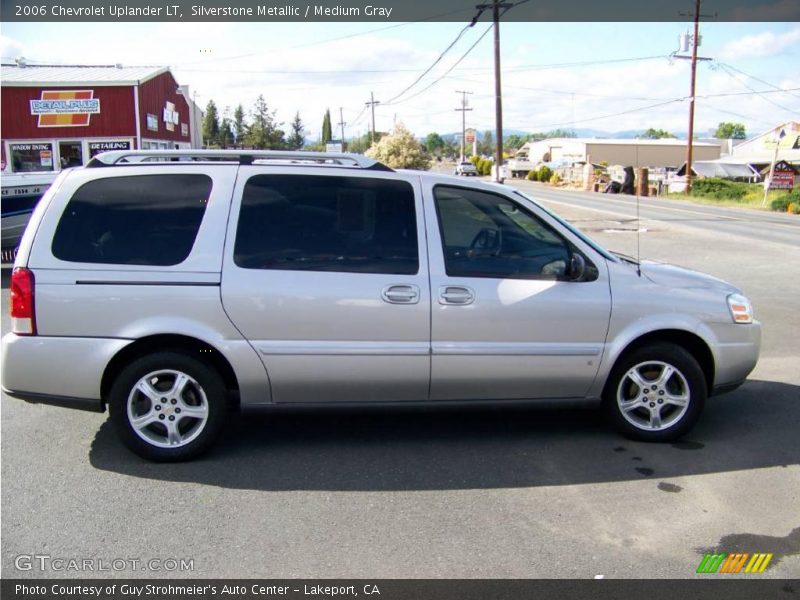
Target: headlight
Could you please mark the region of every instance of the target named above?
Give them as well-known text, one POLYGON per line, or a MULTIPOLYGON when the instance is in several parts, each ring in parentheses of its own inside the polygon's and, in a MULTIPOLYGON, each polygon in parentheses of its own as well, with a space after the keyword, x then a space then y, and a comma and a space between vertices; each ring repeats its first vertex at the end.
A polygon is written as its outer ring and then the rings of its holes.
POLYGON ((732 294, 727 297, 728 306, 734 323, 745 324, 752 323, 754 319, 752 305, 746 297, 740 294, 732 294))

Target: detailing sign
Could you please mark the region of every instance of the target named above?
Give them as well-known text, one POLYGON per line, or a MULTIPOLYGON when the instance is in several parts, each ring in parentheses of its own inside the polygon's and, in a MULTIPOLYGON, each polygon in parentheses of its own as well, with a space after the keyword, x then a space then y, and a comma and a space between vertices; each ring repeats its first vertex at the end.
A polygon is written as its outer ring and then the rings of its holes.
POLYGON ((40 99, 30 101, 31 115, 38 115, 38 127, 65 127, 86 126, 90 124, 91 114, 100 114, 100 100, 93 98, 93 90, 71 90, 69 91, 42 91, 40 99))

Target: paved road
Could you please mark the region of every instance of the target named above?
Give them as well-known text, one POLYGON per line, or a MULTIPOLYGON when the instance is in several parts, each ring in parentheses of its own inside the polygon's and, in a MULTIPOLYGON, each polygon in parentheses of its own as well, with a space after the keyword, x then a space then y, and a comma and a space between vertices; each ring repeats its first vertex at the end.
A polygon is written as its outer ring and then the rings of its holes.
MULTIPOLYGON (((643 198, 638 202, 639 218, 683 225, 706 230, 712 229, 716 231, 739 236, 748 241, 774 241, 800 249, 800 219, 796 215, 748 209, 707 206, 683 201, 652 198, 643 198)), ((637 218, 637 200, 633 197, 566 190, 543 184, 519 180, 507 180, 509 184, 555 205, 584 208, 603 212, 633 221, 637 218)))
MULTIPOLYGON (((708 219, 702 206, 692 219, 658 220, 648 212, 640 242, 643 255, 703 270, 739 284, 752 298, 765 328, 763 357, 747 384, 735 392, 711 401, 698 427, 681 444, 651 445, 626 441, 608 430, 592 410, 485 411, 461 414, 428 412, 277 416, 235 420, 217 451, 196 463, 157 466, 137 459, 120 446, 104 416, 2 400, 2 564, 4 576, 42 576, 38 571, 17 571, 15 556, 36 553, 65 558, 194 559, 194 572, 105 572, 98 575, 299 577, 692 577, 705 549, 775 552, 766 576, 800 577, 800 374, 798 360, 800 278, 796 271, 796 244, 770 232, 759 241, 737 230, 720 231, 727 211, 708 219)), ((537 188, 538 196, 611 248, 633 254, 637 242, 621 206, 579 207, 583 200, 537 188)), ((2 290, 3 330, 8 330, 8 291, 2 290)), ((48 575, 71 577, 76 573, 50 571, 48 575)), ((754 221, 752 229, 771 227, 754 221)))

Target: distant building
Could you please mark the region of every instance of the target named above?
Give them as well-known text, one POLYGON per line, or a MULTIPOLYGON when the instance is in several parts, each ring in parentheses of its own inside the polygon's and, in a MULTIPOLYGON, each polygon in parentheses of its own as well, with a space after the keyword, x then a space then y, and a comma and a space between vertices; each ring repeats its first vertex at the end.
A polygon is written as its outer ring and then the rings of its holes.
POLYGON ((754 137, 734 147, 729 160, 739 164, 748 164, 760 170, 771 163, 775 155, 776 145, 778 151, 777 158, 795 166, 800 165, 800 121, 790 121, 777 126, 754 137))
MULTIPOLYGON (((656 139, 604 139, 582 138, 553 138, 526 143, 522 148, 527 148, 531 162, 562 163, 575 163, 590 162, 596 164, 603 162, 613 165, 656 168, 678 167, 686 161, 687 141, 672 138, 656 139)), ((712 160, 720 158, 722 141, 711 142, 693 142, 693 160, 712 160)))
POLYGON ((2 173, 56 172, 62 168, 86 164, 96 153, 116 149, 180 149, 198 147, 197 124, 201 115, 188 96, 188 87, 181 90, 168 67, 76 66, 30 66, 19 60, 16 65, 3 64, 0 72, 2 109, 1 131, 2 173))

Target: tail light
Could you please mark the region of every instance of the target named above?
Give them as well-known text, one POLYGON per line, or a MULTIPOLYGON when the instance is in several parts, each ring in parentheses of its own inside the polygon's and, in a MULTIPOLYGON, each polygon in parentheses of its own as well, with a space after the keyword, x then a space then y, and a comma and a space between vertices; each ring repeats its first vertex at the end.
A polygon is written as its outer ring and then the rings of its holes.
POLYGON ((12 322, 12 331, 19 335, 36 335, 36 325, 34 299, 35 282, 33 272, 26 268, 17 267, 12 271, 10 290, 10 310, 12 322))

